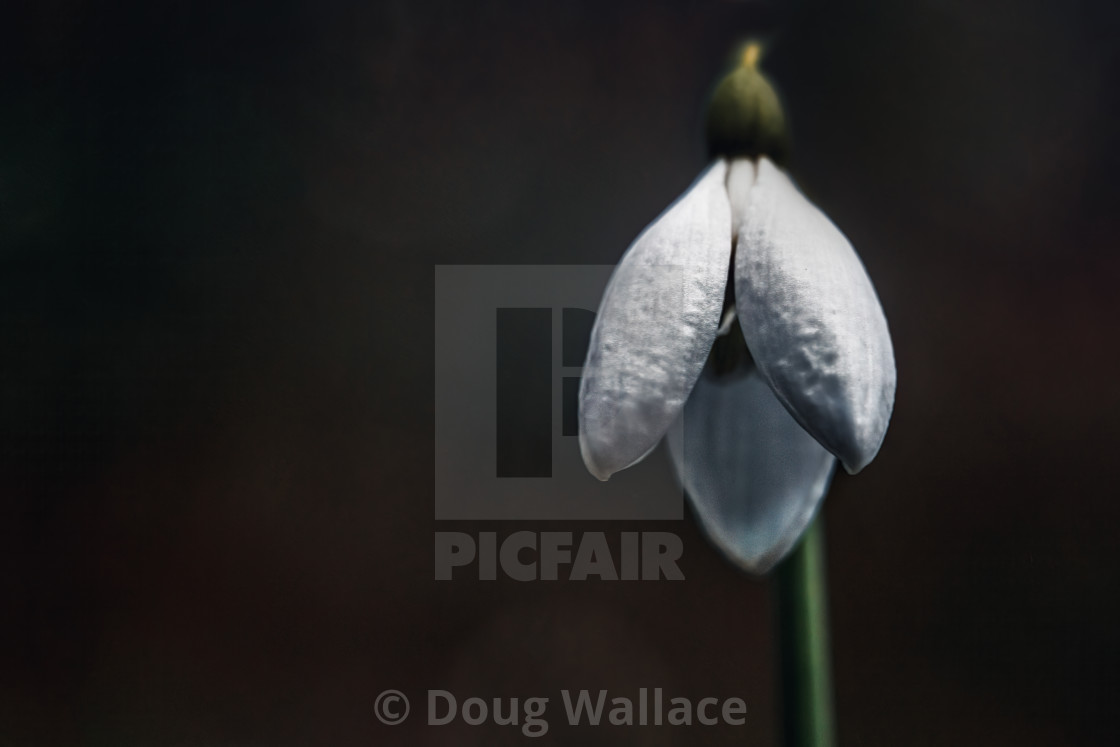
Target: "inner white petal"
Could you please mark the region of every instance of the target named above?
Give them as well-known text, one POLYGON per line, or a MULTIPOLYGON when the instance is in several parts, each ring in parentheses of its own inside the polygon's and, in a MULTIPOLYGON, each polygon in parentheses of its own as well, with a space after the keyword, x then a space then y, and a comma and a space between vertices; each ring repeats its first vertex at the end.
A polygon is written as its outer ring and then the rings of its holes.
POLYGON ((837 460, 797 423, 775 397, 768 385, 756 372, 745 376, 717 377, 708 368, 700 378, 683 412, 683 428, 670 428, 668 439, 674 466, 704 528, 717 546, 737 565, 756 574, 768 571, 791 549, 812 520, 826 492, 837 460))

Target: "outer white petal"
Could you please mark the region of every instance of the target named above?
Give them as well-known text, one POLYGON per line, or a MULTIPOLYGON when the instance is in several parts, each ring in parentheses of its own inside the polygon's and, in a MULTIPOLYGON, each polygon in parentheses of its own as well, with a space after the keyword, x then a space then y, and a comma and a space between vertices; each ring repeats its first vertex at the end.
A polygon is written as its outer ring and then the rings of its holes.
POLYGON ((623 256, 608 285, 597 316, 582 377, 579 422, 581 452, 589 471, 604 481, 612 474, 633 464, 649 453, 676 419, 709 354, 721 316, 731 256, 731 214, 725 186, 727 163, 718 159, 701 175, 688 190, 641 234, 623 256))
POLYGON ((705 373, 698 382, 684 410, 684 428, 670 428, 668 441, 677 473, 707 534, 734 563, 751 572, 764 573, 774 566, 794 545, 814 517, 828 487, 837 460, 792 418, 759 374, 753 372, 747 376, 716 379, 705 373))
POLYGON ((885 434, 893 406, 896 378, 892 346, 884 314, 866 271, 846 238, 827 217, 799 192, 787 176, 765 157, 756 166, 748 161, 735 161, 729 179, 730 197, 735 215, 736 249, 735 269, 736 303, 745 337, 754 360, 776 394, 801 425, 840 460, 851 474, 860 470, 874 458, 885 434))

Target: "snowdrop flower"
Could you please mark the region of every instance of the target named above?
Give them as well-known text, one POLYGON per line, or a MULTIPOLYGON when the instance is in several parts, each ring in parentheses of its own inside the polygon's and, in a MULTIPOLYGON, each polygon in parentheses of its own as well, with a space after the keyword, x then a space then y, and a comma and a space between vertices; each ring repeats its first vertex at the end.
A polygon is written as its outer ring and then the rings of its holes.
POLYGON ((801 193, 779 165, 785 156, 786 129, 776 94, 756 68, 758 47, 750 46, 740 66, 717 87, 709 112, 708 136, 714 159, 697 180, 636 239, 621 259, 604 294, 592 334, 580 390, 579 439, 587 468, 601 480, 644 459, 667 433, 675 468, 706 532, 728 557, 746 570, 768 571, 793 547, 814 516, 829 485, 837 460, 853 475, 869 463, 879 450, 893 407, 896 376, 890 335, 878 298, 860 260, 841 231, 801 193))

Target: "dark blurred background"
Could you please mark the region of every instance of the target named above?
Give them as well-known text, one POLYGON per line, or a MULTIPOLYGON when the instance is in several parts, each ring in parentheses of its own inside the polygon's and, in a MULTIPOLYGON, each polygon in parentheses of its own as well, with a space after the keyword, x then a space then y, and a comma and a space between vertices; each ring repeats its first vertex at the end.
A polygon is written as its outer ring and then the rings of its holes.
POLYGON ((776 744, 772 607, 767 584, 736 574, 703 540, 692 523, 587 525, 575 529, 671 529, 685 537, 684 584, 432 582, 433 265, 445 263, 607 264, 703 168, 702 104, 736 40, 753 33, 771 41, 763 66, 784 95, 794 132, 796 178, 852 239, 875 281, 892 327, 900 378, 895 417, 879 459, 858 478, 838 477, 827 504, 839 735, 844 745, 1111 745, 1120 668, 1115 458, 1120 434, 1118 143, 1117 9, 1109 2, 806 0, 802 3, 622 1, 116 3, 10 1, 0 16, 0 745, 236 745, 495 744, 519 742, 516 730, 422 727, 415 713, 425 687, 486 696, 555 694, 556 687, 663 688, 670 694, 745 698, 747 728, 562 730, 556 701, 546 744, 776 744), (414 695, 414 718, 391 730, 373 718, 372 699, 391 686, 414 695))

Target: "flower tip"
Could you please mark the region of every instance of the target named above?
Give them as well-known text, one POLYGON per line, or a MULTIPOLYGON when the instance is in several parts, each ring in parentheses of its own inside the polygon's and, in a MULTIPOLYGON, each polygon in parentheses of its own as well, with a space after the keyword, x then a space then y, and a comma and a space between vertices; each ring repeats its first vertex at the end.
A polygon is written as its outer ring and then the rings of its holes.
POLYGON ((744 47, 741 58, 741 66, 752 69, 756 69, 762 51, 761 46, 758 42, 750 42, 744 47))
POLYGON ((784 559, 785 555, 780 556, 772 556, 752 563, 742 562, 742 567, 749 573, 756 576, 766 576, 775 568, 779 560, 784 559))
POLYGON ((587 467, 589 472, 598 480, 602 482, 607 482, 612 474, 610 471, 600 469, 595 465, 585 459, 585 464, 587 467))
POLYGON ((709 529, 708 534, 729 561, 740 570, 756 577, 764 577, 769 575, 788 557, 801 538, 806 527, 799 525, 778 543, 765 548, 753 547, 748 543, 738 542, 731 538, 722 538, 709 529))
POLYGON ((878 453, 882 439, 880 441, 870 446, 865 446, 862 448, 856 447, 842 454, 836 454, 845 471, 850 475, 854 475, 860 472, 874 460, 878 453))
POLYGON ((600 466, 595 458, 587 438, 584 433, 580 432, 579 439, 580 451, 585 465, 589 472, 597 479, 603 482, 608 481, 612 473, 611 471, 600 466))
POLYGON ((765 155, 781 164, 789 150, 789 134, 780 100, 772 84, 758 68, 764 49, 759 42, 748 42, 739 48, 731 69, 718 83, 709 102, 705 124, 710 156, 754 158, 765 155))

